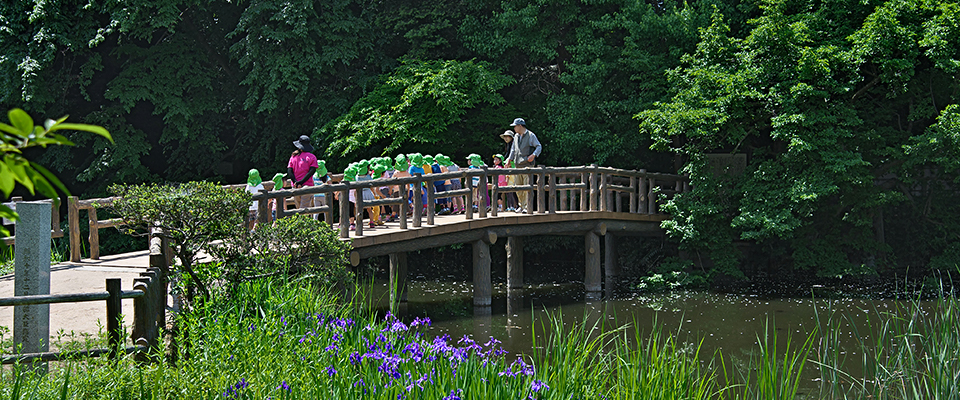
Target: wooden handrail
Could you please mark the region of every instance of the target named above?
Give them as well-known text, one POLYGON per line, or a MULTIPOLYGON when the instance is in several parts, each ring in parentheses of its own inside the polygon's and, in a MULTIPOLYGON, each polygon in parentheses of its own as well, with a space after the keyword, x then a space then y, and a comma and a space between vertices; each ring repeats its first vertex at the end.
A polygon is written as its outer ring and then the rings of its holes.
MULTIPOLYGON (((401 188, 401 195, 362 202, 361 213, 364 207, 400 205, 400 229, 408 229, 408 218, 412 219, 414 228, 420 227, 425 216, 427 225, 435 223, 432 207, 427 207, 425 215, 421 215, 424 207, 415 205, 411 217, 406 216, 409 191, 416 192, 414 203, 418 203, 421 194, 427 194, 429 202, 463 196, 467 205, 465 219, 474 219, 472 178, 494 180, 499 176, 535 176, 528 185, 488 185, 488 190, 479 192, 483 201, 489 201, 492 207, 496 208, 496 197, 504 193, 529 192, 531 204, 519 206, 534 208, 539 212, 576 211, 611 211, 633 213, 658 213, 656 188, 671 188, 658 193, 669 195, 690 190, 689 179, 685 176, 591 165, 587 166, 555 167, 545 166, 526 168, 466 168, 453 172, 434 173, 397 178, 381 178, 356 182, 342 182, 343 174, 332 175, 327 184, 291 189, 274 190, 273 181, 263 181, 265 191, 251 196, 258 203, 258 223, 268 223, 273 219, 267 203, 273 199, 286 203, 296 196, 311 195, 324 195, 327 199, 326 205, 288 210, 279 206, 276 218, 297 214, 325 214, 327 222, 333 222, 335 209, 341 214, 340 237, 349 238, 348 217, 349 204, 342 200, 339 207, 333 204, 334 197, 347 198, 349 191, 360 191, 388 186, 401 188), (464 180, 464 189, 436 192, 426 186, 436 180, 464 180), (629 197, 626 208, 622 196, 629 197)), ((71 197, 68 201, 68 214, 71 249, 71 261, 80 262, 79 210, 88 210, 90 233, 90 254, 93 259, 99 258, 99 237, 96 230, 116 226, 120 219, 96 220, 96 208, 110 205, 115 198, 81 200, 71 197)), ((355 224, 354 235, 361 236, 363 232, 362 224, 355 224)), ((478 208, 479 218, 486 218, 486 207, 478 208)), ((230 189, 239 190, 246 185, 225 185, 230 189)), ((491 209, 492 216, 499 215, 491 209)))

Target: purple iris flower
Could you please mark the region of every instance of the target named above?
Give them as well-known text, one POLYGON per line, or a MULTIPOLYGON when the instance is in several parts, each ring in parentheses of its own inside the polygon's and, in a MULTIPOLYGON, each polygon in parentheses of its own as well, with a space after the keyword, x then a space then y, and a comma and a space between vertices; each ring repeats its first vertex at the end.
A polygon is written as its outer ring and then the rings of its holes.
POLYGON ((326 368, 326 371, 330 377, 331 377, 337 373, 336 369, 331 365, 326 368))
POLYGON ((287 393, 290 393, 292 391, 291 387, 287 384, 285 380, 281 382, 281 384, 276 388, 279 389, 287 391, 287 393))
POLYGON ((461 389, 455 389, 457 390, 452 390, 449 395, 443 398, 442 400, 462 400, 459 394, 463 394, 461 389))
POLYGON ((544 382, 540 380, 533 380, 531 388, 532 392, 536 393, 542 390, 546 391, 550 389, 550 387, 544 382))

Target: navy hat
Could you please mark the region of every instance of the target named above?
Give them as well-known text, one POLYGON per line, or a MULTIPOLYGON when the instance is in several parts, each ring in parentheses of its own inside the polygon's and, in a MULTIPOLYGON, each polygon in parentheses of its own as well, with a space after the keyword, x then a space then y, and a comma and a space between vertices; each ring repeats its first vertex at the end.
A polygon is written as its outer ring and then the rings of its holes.
POLYGON ((516 118, 511 125, 512 126, 514 126, 521 125, 525 127, 526 125, 524 119, 520 118, 516 118))
POLYGON ((293 142, 294 146, 303 151, 309 153, 313 153, 314 149, 310 143, 310 138, 305 135, 301 135, 298 140, 293 142))

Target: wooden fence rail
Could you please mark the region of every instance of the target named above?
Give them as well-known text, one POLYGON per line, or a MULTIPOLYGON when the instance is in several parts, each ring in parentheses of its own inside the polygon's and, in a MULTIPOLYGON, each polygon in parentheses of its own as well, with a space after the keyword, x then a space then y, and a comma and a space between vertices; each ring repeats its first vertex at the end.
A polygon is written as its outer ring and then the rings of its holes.
POLYGON ((96 357, 104 355, 116 358, 121 350, 126 354, 137 353, 140 360, 146 360, 146 351, 157 347, 159 342, 159 328, 165 324, 165 311, 167 292, 167 275, 169 268, 169 258, 165 251, 167 243, 155 236, 151 242, 150 266, 134 282, 132 290, 121 290, 121 280, 117 278, 108 278, 105 282, 106 291, 83 293, 19 296, 0 298, 0 307, 13 306, 101 301, 106 301, 106 322, 108 337, 108 347, 74 352, 50 352, 0 355, 0 364, 27 363, 35 361, 52 361, 76 357, 96 357), (120 323, 122 311, 121 299, 134 299, 133 320, 131 336, 133 346, 121 347, 123 335, 120 323))

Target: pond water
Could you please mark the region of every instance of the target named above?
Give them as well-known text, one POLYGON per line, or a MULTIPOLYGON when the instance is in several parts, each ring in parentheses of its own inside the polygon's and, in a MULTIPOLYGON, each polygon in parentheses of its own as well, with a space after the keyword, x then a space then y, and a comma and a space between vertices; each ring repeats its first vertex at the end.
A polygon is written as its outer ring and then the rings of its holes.
MULTIPOLYGON (((582 284, 539 284, 508 293, 503 285, 495 286, 492 307, 476 307, 472 306, 472 284, 468 282, 432 281, 413 281, 409 283, 408 302, 400 314, 406 318, 429 316, 433 322, 427 334, 436 335, 448 334, 455 339, 467 334, 483 344, 490 336, 500 340, 504 349, 514 354, 530 354, 534 351, 534 337, 540 346, 546 338, 542 327, 550 316, 562 318, 563 324, 602 324, 607 330, 626 326, 628 338, 633 338, 636 328, 645 334, 658 327, 691 347, 702 340, 701 357, 712 358, 718 349, 727 360, 747 359, 758 350, 758 339, 766 332, 776 332, 781 348, 792 335, 792 347, 797 347, 822 324, 834 317, 831 331, 837 334, 841 355, 849 360, 843 369, 855 377, 860 375, 862 366, 858 340, 868 339, 883 315, 896 315, 918 309, 912 301, 840 297, 829 298, 799 297, 779 297, 746 293, 735 294, 706 291, 687 291, 648 295, 626 294, 604 298, 594 298, 584 293, 582 284)), ((379 299, 380 309, 388 308, 387 281, 373 282, 373 298, 379 299)), ((808 362, 803 378, 805 390, 815 388, 820 374, 815 364, 808 362)), ((919 302, 921 313, 937 305, 931 302, 919 302)))

